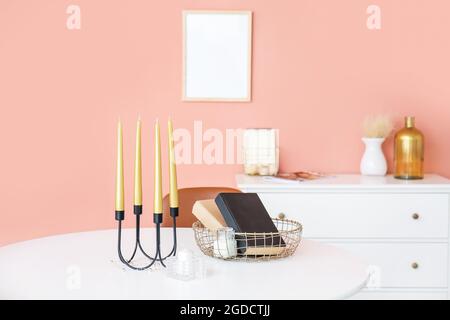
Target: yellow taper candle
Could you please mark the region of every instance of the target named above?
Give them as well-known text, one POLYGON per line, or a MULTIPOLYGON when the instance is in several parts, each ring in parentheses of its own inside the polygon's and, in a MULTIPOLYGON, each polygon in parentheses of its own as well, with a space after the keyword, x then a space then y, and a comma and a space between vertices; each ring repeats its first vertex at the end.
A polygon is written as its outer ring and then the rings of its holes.
POLYGON ((115 211, 124 211, 124 182, 123 159, 123 141, 122 124, 119 119, 118 125, 117 146, 117 161, 116 182, 115 211))
POLYGON ((161 159, 161 151, 160 134, 160 130, 159 121, 156 121, 155 126, 155 142, 154 165, 154 214, 162 214, 163 210, 162 209, 162 182, 161 159))
POLYGON ((168 133, 169 155, 169 183, 170 205, 171 208, 178 208, 178 196, 177 179, 176 166, 174 150, 173 129, 173 125, 171 120, 169 118, 168 125, 168 133))
POLYGON ((134 206, 142 206, 142 178, 141 155, 141 122, 140 117, 137 122, 136 137, 135 161, 134 174, 134 206))

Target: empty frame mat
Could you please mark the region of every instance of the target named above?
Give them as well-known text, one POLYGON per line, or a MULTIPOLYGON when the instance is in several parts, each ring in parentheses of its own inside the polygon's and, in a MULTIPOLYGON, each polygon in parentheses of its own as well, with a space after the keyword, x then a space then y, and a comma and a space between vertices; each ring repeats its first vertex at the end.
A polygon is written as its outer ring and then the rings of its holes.
POLYGON ((183 100, 188 101, 251 101, 251 55, 252 33, 252 13, 248 11, 183 11, 183 100))

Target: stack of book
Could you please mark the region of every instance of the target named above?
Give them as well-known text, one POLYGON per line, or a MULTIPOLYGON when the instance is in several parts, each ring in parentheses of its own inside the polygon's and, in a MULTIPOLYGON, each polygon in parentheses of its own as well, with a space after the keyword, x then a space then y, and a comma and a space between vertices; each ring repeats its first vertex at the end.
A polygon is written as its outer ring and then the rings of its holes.
POLYGON ((277 255, 281 253, 285 246, 285 242, 279 234, 277 229, 265 207, 256 193, 221 193, 214 199, 200 200, 195 203, 193 207, 193 213, 206 228, 212 231, 216 231, 220 229, 229 227, 233 228, 236 233, 237 249, 240 254, 250 255, 277 255))

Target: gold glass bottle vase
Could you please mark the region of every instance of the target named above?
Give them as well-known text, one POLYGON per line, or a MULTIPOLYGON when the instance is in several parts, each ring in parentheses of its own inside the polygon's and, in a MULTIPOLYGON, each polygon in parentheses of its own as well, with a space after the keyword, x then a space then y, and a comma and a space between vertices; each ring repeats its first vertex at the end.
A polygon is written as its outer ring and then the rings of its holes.
POLYGON ((415 121, 414 117, 405 117, 405 127, 398 131, 395 136, 394 149, 395 178, 408 180, 419 179, 423 179, 424 143, 424 139, 423 135, 415 126, 415 121))

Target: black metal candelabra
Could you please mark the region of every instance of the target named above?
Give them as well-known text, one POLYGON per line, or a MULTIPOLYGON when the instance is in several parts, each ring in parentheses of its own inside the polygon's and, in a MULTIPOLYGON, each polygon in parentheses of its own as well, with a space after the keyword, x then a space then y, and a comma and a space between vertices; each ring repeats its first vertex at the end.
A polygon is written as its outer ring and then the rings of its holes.
POLYGON ((154 213, 153 218, 155 224, 156 240, 156 251, 154 256, 149 255, 143 248, 141 243, 140 220, 143 210, 142 205, 134 205, 134 213, 136 218, 135 235, 135 244, 133 252, 129 259, 125 259, 122 253, 121 242, 122 244, 122 222, 125 218, 125 211, 115 211, 115 218, 118 223, 118 254, 121 262, 131 269, 142 271, 148 269, 158 262, 165 267, 164 261, 169 257, 176 255, 177 247, 177 238, 176 221, 179 212, 179 208, 170 208, 170 215, 173 220, 173 247, 169 254, 163 257, 161 249, 161 224, 163 221, 163 213, 154 213), (134 266, 131 264, 136 255, 138 250, 147 258, 149 259, 149 263, 141 267, 134 266))

